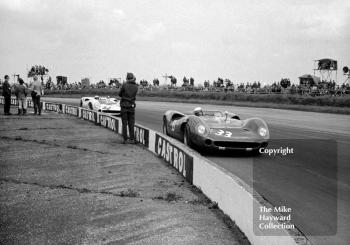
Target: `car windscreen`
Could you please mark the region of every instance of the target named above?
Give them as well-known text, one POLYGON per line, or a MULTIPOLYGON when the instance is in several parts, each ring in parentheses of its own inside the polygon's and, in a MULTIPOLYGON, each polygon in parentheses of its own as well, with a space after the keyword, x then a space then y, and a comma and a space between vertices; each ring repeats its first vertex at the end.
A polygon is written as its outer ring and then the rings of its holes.
POLYGON ((108 99, 100 98, 99 101, 101 104, 111 105, 116 103, 116 102, 110 99, 108 99))
POLYGON ((203 116, 207 118, 219 118, 224 117, 224 114, 222 112, 218 111, 203 111, 203 116))

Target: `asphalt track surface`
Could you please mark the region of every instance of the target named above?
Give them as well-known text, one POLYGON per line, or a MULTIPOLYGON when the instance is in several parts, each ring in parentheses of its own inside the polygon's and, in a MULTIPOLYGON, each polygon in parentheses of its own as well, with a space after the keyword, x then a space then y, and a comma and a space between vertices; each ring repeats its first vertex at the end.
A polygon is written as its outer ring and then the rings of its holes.
MULTIPOLYGON (((264 154, 258 157, 254 157, 248 154, 238 152, 202 154, 211 160, 239 177, 254 188, 266 199, 276 206, 284 206, 292 208, 292 221, 310 240, 314 244, 350 244, 350 235, 348 231, 350 224, 350 116, 344 115, 263 108, 226 106, 163 102, 137 101, 136 120, 140 124, 155 130, 162 131, 162 115, 168 109, 189 112, 196 106, 200 106, 204 109, 228 110, 237 114, 243 119, 251 117, 260 117, 266 121, 270 129, 271 141, 269 148, 293 147, 296 154, 272 156, 264 154)), ((68 98, 43 98, 47 101, 78 105, 80 99, 68 98)))

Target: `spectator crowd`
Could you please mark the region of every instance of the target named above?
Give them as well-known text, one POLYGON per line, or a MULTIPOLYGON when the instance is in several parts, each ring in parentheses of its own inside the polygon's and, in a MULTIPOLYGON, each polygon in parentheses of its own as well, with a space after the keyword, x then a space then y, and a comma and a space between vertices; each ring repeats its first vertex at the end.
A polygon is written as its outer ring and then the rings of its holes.
MULTIPOLYGON (((316 96, 329 95, 339 95, 350 94, 350 87, 349 83, 336 84, 335 81, 321 81, 317 83, 301 83, 297 84, 291 83, 289 79, 283 77, 280 81, 269 84, 263 84, 259 81, 242 83, 244 82, 231 82, 231 80, 219 78, 212 82, 206 80, 203 84, 195 85, 193 78, 189 78, 184 77, 182 84, 177 84, 177 80, 174 76, 169 76, 170 80, 170 84, 162 85, 156 77, 151 84, 147 80, 143 79, 139 81, 140 90, 158 90, 163 89, 181 91, 195 91, 199 92, 204 91, 227 92, 232 92, 254 94, 295 94, 316 96)), ((54 90, 71 90, 94 89, 119 89, 123 83, 116 79, 111 79, 108 84, 102 80, 95 84, 89 82, 85 82, 84 79, 80 82, 68 83, 54 83, 50 77, 46 80, 41 77, 41 82, 45 90, 53 91, 54 90)), ((29 87, 31 85, 24 83, 25 86, 29 87)), ((16 85, 12 84, 13 91, 16 85)), ((0 80, 0 87, 2 87, 2 83, 0 80)))

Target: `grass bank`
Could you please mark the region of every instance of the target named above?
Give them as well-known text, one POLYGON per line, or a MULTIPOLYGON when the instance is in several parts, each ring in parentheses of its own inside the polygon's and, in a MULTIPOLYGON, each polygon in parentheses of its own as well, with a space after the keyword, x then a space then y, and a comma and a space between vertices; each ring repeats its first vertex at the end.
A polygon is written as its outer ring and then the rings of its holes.
MULTIPOLYGON (((320 96, 316 97, 285 94, 256 94, 234 93, 202 92, 196 92, 184 91, 180 92, 174 91, 165 91, 140 91, 138 95, 138 100, 157 101, 179 102, 186 103, 212 104, 223 105, 258 107, 296 110, 345 114, 350 114, 350 95, 340 96, 320 96)), ((78 98, 82 96, 102 95, 117 96, 117 90, 103 89, 87 89, 85 90, 51 91, 47 91, 46 95, 54 97, 71 97, 78 98)))

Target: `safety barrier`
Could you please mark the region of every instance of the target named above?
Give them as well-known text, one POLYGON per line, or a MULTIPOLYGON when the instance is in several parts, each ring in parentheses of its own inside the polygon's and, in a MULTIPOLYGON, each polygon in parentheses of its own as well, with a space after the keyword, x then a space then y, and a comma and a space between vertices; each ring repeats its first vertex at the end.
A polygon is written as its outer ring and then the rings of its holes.
MULTIPOLYGON (((175 168, 186 180, 197 187, 209 198, 213 201, 218 203, 219 208, 232 219, 245 234, 252 244, 273 245, 311 244, 307 238, 297 228, 289 229, 280 229, 272 235, 258 226, 253 217, 259 206, 264 206, 268 208, 273 206, 265 200, 249 186, 236 176, 187 147, 180 142, 163 134, 145 127, 139 124, 135 124, 135 138, 137 142, 161 158, 168 164, 175 168)), ((110 130, 120 135, 122 131, 121 119, 110 115, 79 107, 60 103, 42 102, 42 108, 47 111, 66 114, 72 116, 83 119, 110 130)), ((17 100, 12 98, 11 103, 17 105, 17 100)), ((31 101, 28 99, 28 106, 32 107, 31 101)), ((271 221, 274 225, 278 225, 278 221, 271 221)), ((0 104, 5 101, 0 97, 0 104)), ((271 216, 268 212, 266 215, 271 216)))

